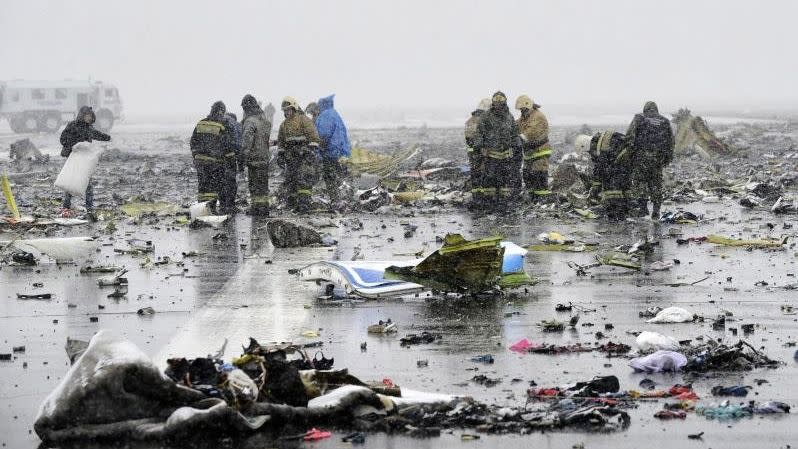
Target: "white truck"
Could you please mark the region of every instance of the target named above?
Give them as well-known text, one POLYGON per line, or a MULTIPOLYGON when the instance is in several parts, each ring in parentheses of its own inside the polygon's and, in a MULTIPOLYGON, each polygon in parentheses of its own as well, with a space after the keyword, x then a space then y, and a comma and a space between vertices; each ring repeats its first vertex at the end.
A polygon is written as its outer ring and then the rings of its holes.
POLYGON ((75 118, 79 108, 83 106, 92 106, 97 117, 96 128, 106 132, 112 128, 114 122, 122 119, 122 101, 115 86, 98 81, 85 80, 43 81, 34 81, 15 80, 0 82, 0 118, 7 119, 12 130, 17 133, 49 132, 56 133, 64 123, 75 118))

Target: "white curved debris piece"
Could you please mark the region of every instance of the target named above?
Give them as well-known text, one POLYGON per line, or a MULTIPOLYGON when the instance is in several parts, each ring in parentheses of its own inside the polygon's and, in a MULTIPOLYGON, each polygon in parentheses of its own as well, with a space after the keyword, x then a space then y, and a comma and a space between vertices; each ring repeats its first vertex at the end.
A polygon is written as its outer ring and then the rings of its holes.
POLYGON ((60 238, 53 238, 31 239, 19 240, 13 243, 18 248, 22 250, 26 250, 26 246, 31 247, 42 253, 59 261, 66 261, 86 258, 94 253, 100 247, 100 243, 91 237, 64 237, 60 238))
POLYGON ((428 392, 413 390, 405 388, 402 388, 402 397, 391 397, 392 402, 397 406, 403 406, 417 404, 428 404, 445 403, 450 402, 458 398, 459 396, 447 394, 428 392))
POLYGON ((683 308, 677 307, 668 307, 659 312, 656 316, 648 320, 647 323, 681 323, 693 321, 694 315, 683 308))
POLYGON ((636 344, 640 350, 645 352, 653 350, 675 350, 679 348, 679 344, 678 341, 671 337, 660 334, 656 332, 645 331, 636 337, 636 344))
POLYGON ((344 399, 351 394, 356 394, 365 392, 370 393, 371 391, 368 387, 352 385, 344 385, 326 394, 309 400, 307 407, 314 409, 331 408, 340 406, 344 399))
POLYGON ((390 266, 414 266, 421 262, 421 258, 408 261, 327 261, 314 263, 299 270, 297 274, 300 279, 307 281, 328 281, 343 289, 346 293, 372 299, 412 294, 423 291, 424 287, 419 284, 401 280, 384 279, 385 269, 390 266))
POLYGON ((59 225, 64 226, 74 226, 81 225, 89 223, 88 220, 79 219, 73 218, 62 218, 58 217, 53 219, 53 222, 59 225))
POLYGON ((628 364, 636 371, 649 373, 668 372, 676 372, 681 370, 687 363, 687 358, 682 354, 677 352, 661 350, 647 356, 632 359, 628 364))
POLYGON ((219 227, 223 224, 229 219, 230 215, 209 215, 207 216, 201 216, 196 218, 196 220, 205 223, 209 225, 214 229, 219 227))

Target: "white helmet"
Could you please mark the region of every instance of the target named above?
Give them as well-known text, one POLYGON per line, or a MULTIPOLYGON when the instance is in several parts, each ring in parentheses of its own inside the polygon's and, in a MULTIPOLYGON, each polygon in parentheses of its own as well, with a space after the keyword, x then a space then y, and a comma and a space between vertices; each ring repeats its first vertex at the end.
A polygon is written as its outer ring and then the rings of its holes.
POLYGON ((575 151, 579 153, 583 152, 587 153, 590 149, 591 141, 593 136, 585 135, 577 135, 574 142, 575 151))
POLYGON ((483 98, 479 103, 477 107, 477 110, 483 111, 487 111, 491 106, 491 99, 487 98, 483 98))

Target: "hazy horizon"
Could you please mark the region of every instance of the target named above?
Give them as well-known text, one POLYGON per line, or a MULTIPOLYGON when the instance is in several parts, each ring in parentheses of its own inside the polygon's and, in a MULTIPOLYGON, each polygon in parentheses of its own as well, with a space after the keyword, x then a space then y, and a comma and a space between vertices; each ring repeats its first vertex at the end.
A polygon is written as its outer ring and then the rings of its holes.
POLYGON ((791 110, 798 99, 792 77, 798 67, 798 60, 780 49, 796 41, 798 32, 791 22, 798 12, 798 2, 764 1, 755 6, 743 1, 672 1, 665 4, 624 0, 543 2, 506 1, 364 2, 174 1, 105 2, 93 0, 78 3, 36 0, 4 4, 0 22, 0 60, 5 63, 0 79, 95 79, 118 85, 128 117, 203 116, 213 101, 222 98, 235 113, 245 92, 276 105, 285 94, 296 97, 302 105, 330 93, 336 93, 336 105, 343 115, 362 116, 372 111, 461 111, 464 120, 480 99, 501 88, 513 102, 520 93, 529 94, 549 111, 627 113, 638 111, 646 100, 654 99, 666 113, 686 106, 698 112, 791 110))

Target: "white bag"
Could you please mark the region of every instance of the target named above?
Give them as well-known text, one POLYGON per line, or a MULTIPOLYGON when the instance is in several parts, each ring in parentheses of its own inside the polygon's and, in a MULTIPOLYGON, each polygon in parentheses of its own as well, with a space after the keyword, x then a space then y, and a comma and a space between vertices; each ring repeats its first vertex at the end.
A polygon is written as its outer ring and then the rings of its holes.
POLYGON ((95 170, 104 147, 97 143, 80 142, 73 147, 70 155, 67 159, 54 184, 54 185, 75 196, 80 197, 84 196, 91 176, 95 170))
POLYGON ((694 320, 693 314, 682 308, 678 307, 668 307, 659 312, 654 318, 647 320, 647 323, 679 323, 690 322, 694 320))
POLYGON ((636 339, 636 344, 641 351, 647 352, 651 350, 678 350, 680 346, 678 341, 670 337, 655 332, 643 331, 638 336, 636 339))

